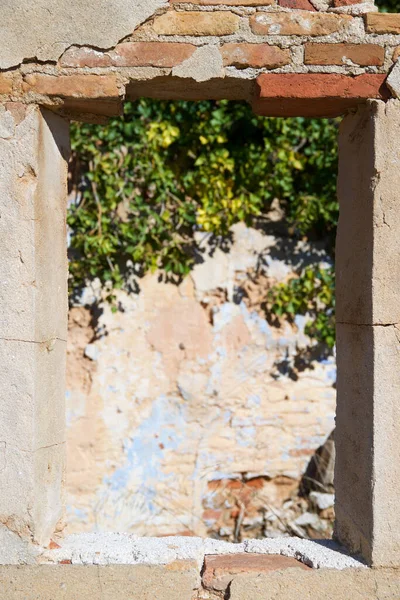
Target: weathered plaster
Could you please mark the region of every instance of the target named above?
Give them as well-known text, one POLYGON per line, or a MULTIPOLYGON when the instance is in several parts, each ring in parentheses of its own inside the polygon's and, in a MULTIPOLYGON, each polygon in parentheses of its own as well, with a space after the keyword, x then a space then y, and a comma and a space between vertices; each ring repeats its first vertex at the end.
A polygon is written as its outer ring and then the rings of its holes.
POLYGON ((154 14, 157 9, 168 5, 167 0, 100 0, 91 3, 85 0, 35 0, 19 0, 2 0, 0 11, 0 37, 1 41, 0 68, 5 69, 15 66, 27 59, 42 61, 56 61, 70 45, 87 45, 106 49, 114 46, 122 39, 130 34, 136 27, 154 14))
POLYGON ((392 99, 388 103, 371 101, 343 120, 340 131, 339 146, 340 151, 338 189, 340 212, 337 241, 336 266, 338 392, 336 442, 336 535, 351 551, 360 552, 372 566, 398 567, 400 563, 400 518, 398 508, 398 497, 400 477, 400 446, 398 428, 400 421, 399 395, 400 391, 399 360, 400 282, 399 218, 400 154, 398 142, 400 131, 400 101, 392 99))
POLYGON ((68 123, 61 118, 36 106, 9 105, 0 112, 0 161, 2 170, 0 180, 1 213, 0 224, 0 398, 0 445, 2 454, 0 473, 0 522, 23 537, 42 543, 48 541, 63 513, 62 488, 65 459, 65 372, 67 317, 67 255, 66 240, 67 160, 69 148, 68 123))
MULTIPOLYGON (((296 266, 323 261, 326 255, 317 248, 303 243, 279 250, 286 240, 237 224, 232 230, 233 242, 229 253, 218 249, 212 252, 204 243, 204 260, 180 286, 160 282, 157 273, 138 280, 139 294, 118 294, 123 311, 113 314, 106 304, 95 331, 90 326, 90 313, 82 307, 72 308, 68 350, 68 448, 67 501, 69 532, 126 530, 143 535, 180 533, 187 529, 201 536, 223 525, 215 520, 224 501, 224 490, 235 484, 240 487, 244 471, 247 479, 258 478, 257 499, 245 514, 247 526, 262 527, 263 496, 276 508, 280 507, 301 476, 311 455, 334 428, 336 370, 333 357, 313 361, 309 369, 299 372, 297 381, 290 377, 290 366, 299 350, 311 343, 304 333, 305 317, 298 317, 293 327, 286 323, 279 329, 269 326, 260 308, 269 281, 282 281, 291 276, 296 266), (262 277, 257 284, 251 283, 257 263, 262 263, 262 277), (248 301, 239 299, 241 287, 248 290, 248 301), (278 477, 288 477, 287 483, 273 481, 278 477)), ((91 301, 88 288, 81 301, 91 301)), ((234 528, 225 522, 226 534, 234 528)))

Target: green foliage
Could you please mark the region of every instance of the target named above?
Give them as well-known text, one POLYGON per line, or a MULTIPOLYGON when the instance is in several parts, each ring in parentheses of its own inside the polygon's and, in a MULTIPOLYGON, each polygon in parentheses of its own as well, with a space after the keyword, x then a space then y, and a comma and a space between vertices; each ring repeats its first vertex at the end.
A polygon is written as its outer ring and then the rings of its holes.
POLYGON ((400 5, 399 0, 376 0, 376 4, 381 12, 400 12, 400 5))
MULTIPOLYGON (((199 249, 197 233, 213 236, 216 244, 222 240, 234 223, 241 221, 250 224, 269 209, 273 199, 278 198, 285 212, 292 236, 327 237, 334 238, 338 214, 336 195, 337 152, 336 147, 337 122, 331 120, 271 119, 254 116, 248 104, 236 102, 173 102, 141 100, 126 106, 124 117, 112 120, 105 126, 74 124, 73 131, 72 187, 77 200, 70 205, 68 220, 72 233, 70 270, 72 292, 78 290, 88 279, 96 277, 111 289, 129 286, 130 274, 159 269, 168 277, 178 280, 190 271, 199 249)), ((319 309, 331 310, 333 303, 333 280, 327 272, 308 270, 297 279, 273 292, 273 310, 290 318, 294 314, 308 312, 316 318, 308 331, 329 345, 333 345, 332 318, 319 309)))
POLYGON ((162 270, 171 277, 179 278, 188 273, 199 250, 195 237, 196 232, 212 235, 216 240, 227 235, 230 226, 241 220, 249 224, 268 210, 274 198, 279 198, 294 234, 316 236, 329 234, 334 236, 338 212, 335 188, 337 154, 335 141, 337 123, 329 120, 285 119, 268 119, 255 116, 247 104, 236 102, 169 102, 142 100, 126 106, 124 118, 112 120, 107 126, 74 124, 73 135, 74 164, 73 179, 77 201, 70 206, 68 222, 73 233, 71 241, 71 287, 76 290, 89 277, 99 277, 103 284, 110 281, 113 288, 125 285, 131 271, 162 270))
POLYGON ((308 315, 310 319, 306 327, 305 331, 310 337, 314 338, 332 348, 335 343, 335 323, 334 314, 335 310, 334 271, 332 267, 323 267, 319 265, 306 268, 300 276, 292 279, 287 283, 280 284, 271 289, 268 294, 267 301, 268 313, 270 317, 285 316, 292 321, 296 315, 308 315))

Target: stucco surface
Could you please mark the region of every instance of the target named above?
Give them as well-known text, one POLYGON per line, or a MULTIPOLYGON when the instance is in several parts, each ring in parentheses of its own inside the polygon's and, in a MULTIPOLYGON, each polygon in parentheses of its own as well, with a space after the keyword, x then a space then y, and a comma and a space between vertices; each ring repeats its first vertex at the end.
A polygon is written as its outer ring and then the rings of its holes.
POLYGON ((341 212, 338 230, 336 259, 337 277, 337 329, 338 379, 336 491, 337 536, 354 552, 360 551, 375 566, 398 566, 400 554, 400 523, 398 505, 400 470, 398 458, 400 454, 398 427, 400 417, 398 397, 400 389, 399 362, 399 301, 400 297, 399 278, 399 214, 398 192, 400 181, 400 154, 398 144, 400 129, 400 101, 392 99, 387 103, 372 101, 344 119, 340 132, 339 197, 341 212))
POLYGON ((58 116, 34 106, 26 107, 16 105, 0 110, 0 162, 2 166, 0 181, 1 214, 0 225, 0 252, 2 257, 0 271, 0 522, 23 537, 47 544, 62 514, 62 485, 65 461, 65 374, 67 311, 67 254, 66 242, 67 158, 69 147, 68 123, 58 116))
POLYGON ((9 68, 18 64, 27 59, 42 61, 56 61, 67 47, 74 45, 87 45, 106 49, 113 46, 130 33, 141 23, 154 14, 157 9, 168 4, 166 0, 97 0, 93 3, 82 0, 23 0, 2 0, 0 8, 0 40, 1 38, 0 68, 9 68))
MULTIPOLYGON (((67 505, 69 533, 96 531, 127 531, 143 535, 179 534, 186 530, 203 536, 218 531, 228 540, 233 536, 235 503, 228 491, 239 490, 246 503, 245 526, 260 534, 268 505, 279 507, 296 485, 312 454, 334 428, 336 368, 333 356, 312 360, 308 368, 294 372, 295 356, 312 342, 304 333, 305 317, 297 317, 295 325, 284 324, 279 329, 268 324, 260 306, 270 283, 288 279, 296 266, 326 259, 321 249, 302 244, 282 249, 285 239, 237 224, 232 230, 233 242, 229 252, 205 250, 202 261, 181 285, 160 282, 157 273, 136 281, 141 291, 130 296, 122 292, 118 298, 122 309, 113 315, 106 303, 94 331, 90 312, 81 306, 72 309, 69 335, 67 401, 68 441, 67 505), (259 279, 255 278, 254 268, 261 263, 259 279)), ((88 288, 80 301, 90 303, 93 292, 88 288)))

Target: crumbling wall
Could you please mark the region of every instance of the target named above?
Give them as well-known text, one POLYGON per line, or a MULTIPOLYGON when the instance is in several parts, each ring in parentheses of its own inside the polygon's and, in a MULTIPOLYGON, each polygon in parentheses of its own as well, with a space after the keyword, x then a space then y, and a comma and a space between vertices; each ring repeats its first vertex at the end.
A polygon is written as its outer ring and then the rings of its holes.
MULTIPOLYGON (((285 115, 325 116, 338 115, 370 98, 387 100, 391 94, 385 83, 387 75, 397 60, 400 44, 400 16, 396 14, 377 14, 372 0, 138 0, 100 0, 94 4, 76 0, 59 0, 51 4, 43 0, 34 3, 25 0, 19 3, 7 2, 1 7, 2 29, 2 48, 0 63, 0 100, 32 102, 48 106, 66 116, 89 121, 121 113, 124 100, 145 96, 175 99, 242 99, 251 102, 256 113, 272 116, 285 115)), ((399 95, 398 74, 388 84, 394 95, 399 95)))
MULTIPOLYGON (((311 343, 304 333, 305 318, 298 317, 294 326, 285 323, 279 330, 269 325, 260 307, 269 283, 286 279, 298 266, 327 259, 321 250, 300 243, 288 253, 283 240, 240 224, 233 227, 233 244, 229 252, 206 249, 203 260, 179 286, 161 282, 157 274, 139 279, 140 293, 131 296, 119 293, 119 311, 114 315, 106 304, 98 318, 82 305, 70 310, 67 400, 68 439, 68 531, 128 531, 148 535, 190 532, 198 534, 216 533, 227 539, 234 539, 239 516, 248 536, 261 534, 274 507, 280 507, 294 489, 312 454, 334 428, 336 366, 333 357, 312 360, 303 371, 296 369, 294 357, 311 343)), ((90 303, 92 291, 87 288, 81 303, 90 303)))

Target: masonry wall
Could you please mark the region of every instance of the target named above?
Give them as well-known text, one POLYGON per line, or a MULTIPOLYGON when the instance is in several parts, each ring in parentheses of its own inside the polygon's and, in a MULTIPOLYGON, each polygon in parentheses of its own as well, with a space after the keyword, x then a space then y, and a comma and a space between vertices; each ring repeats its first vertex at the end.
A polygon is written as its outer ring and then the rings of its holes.
MULTIPOLYGON (((326 259, 322 250, 252 229, 239 224, 233 228, 234 242, 229 253, 206 251, 204 260, 180 286, 160 282, 157 275, 149 275, 138 281, 140 292, 136 295, 119 294, 120 311, 113 315, 107 305, 95 326, 89 309, 78 305, 70 310, 67 398, 68 443, 67 502, 68 531, 129 531, 146 535, 192 532, 201 535, 215 533, 226 539, 233 539, 239 510, 242 506, 242 524, 248 536, 263 535, 272 507, 279 508, 298 485, 298 480, 315 449, 323 443, 334 427, 336 369, 333 357, 314 359, 304 371, 298 368, 296 357, 312 343, 304 334, 305 319, 297 316, 295 325, 284 324, 280 330, 268 324, 260 307, 270 283, 287 279, 297 267, 326 259), (261 267, 258 277, 254 274, 258 263, 261 267)), ((93 292, 87 288, 81 302, 90 303, 93 292)))
POLYGON ((54 9, 26 0, 11 9, 9 4, 1 11, 4 33, 0 66, 0 100, 33 102, 48 106, 72 118, 94 120, 121 112, 123 100, 144 96, 189 99, 214 98, 243 99, 250 101, 256 112, 271 115, 338 115, 369 98, 387 100, 395 87, 385 85, 386 76, 398 58, 400 43, 400 16, 396 14, 377 14, 373 2, 348 0, 199 0, 159 0, 131 3, 120 0, 101 1, 93 5, 82 6, 82 2, 61 0, 54 9))

